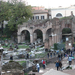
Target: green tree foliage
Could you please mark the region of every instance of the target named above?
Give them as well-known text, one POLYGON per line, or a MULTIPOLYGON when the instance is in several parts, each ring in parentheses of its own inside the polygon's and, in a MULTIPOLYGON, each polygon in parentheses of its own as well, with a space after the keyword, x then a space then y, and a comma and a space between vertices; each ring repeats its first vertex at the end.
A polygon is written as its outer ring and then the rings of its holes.
MULTIPOLYGON (((2 28, 1 29, 3 30, 3 24, 4 21, 8 21, 8 27, 5 29, 4 30, 5 31, 7 31, 3 33, 5 33, 7 36, 7 33, 6 32, 11 32, 12 32, 12 36, 15 32, 17 34, 18 25, 22 25, 22 23, 28 21, 30 17, 31 19, 32 15, 32 10, 31 6, 26 6, 26 4, 20 0, 21 1, 17 0, 9 0, 8 2, 0 1, 0 21, 2 28)), ((3 34, 2 31, 1 33, 3 34)))
POLYGON ((72 32, 70 28, 65 28, 62 30, 62 34, 67 34, 72 32))
POLYGON ((57 50, 58 49, 57 46, 59 44, 55 43, 54 44, 54 50, 57 50))
POLYGON ((31 6, 26 6, 25 3, 24 3, 20 1, 20 2, 16 0, 17 1, 13 0, 14 1, 10 3, 9 16, 10 16, 9 19, 8 25, 10 29, 10 30, 15 31, 18 27, 17 28, 18 25, 24 23, 22 22, 26 22, 31 16, 32 18, 31 6))
POLYGON ((6 2, 0 1, 0 23, 3 22, 3 21, 8 19, 8 14, 9 10, 8 12, 9 8, 7 5, 9 4, 6 2))
POLYGON ((2 40, 3 30, 3 24, 4 20, 8 20, 8 14, 9 10, 8 3, 1 0, 0 3, 0 36, 2 40))
POLYGON ((6 25, 3 31, 4 32, 2 33, 7 35, 7 38, 10 38, 12 33, 13 32, 9 29, 8 25, 6 25))

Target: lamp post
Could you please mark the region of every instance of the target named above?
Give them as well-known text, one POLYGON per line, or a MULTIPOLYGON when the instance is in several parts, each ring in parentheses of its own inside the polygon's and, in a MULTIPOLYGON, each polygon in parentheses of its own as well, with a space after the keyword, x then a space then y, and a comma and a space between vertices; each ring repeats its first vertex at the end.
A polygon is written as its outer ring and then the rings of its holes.
POLYGON ((2 73, 2 68, 3 56, 3 46, 2 48, 0 43, 0 71, 1 75, 2 75, 1 71, 2 73))

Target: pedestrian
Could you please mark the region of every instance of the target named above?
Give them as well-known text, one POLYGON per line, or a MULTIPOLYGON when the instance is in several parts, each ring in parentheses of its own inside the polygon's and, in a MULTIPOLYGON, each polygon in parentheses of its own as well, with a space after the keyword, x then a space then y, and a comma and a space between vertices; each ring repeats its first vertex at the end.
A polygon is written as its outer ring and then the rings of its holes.
POLYGON ((58 60, 61 61, 61 56, 62 55, 58 54, 58 60))
POLYGON ((43 62, 44 58, 43 60, 42 58, 42 64, 43 62))
POLYGON ((70 54, 68 58, 69 64, 70 66, 72 63, 72 58, 70 54))
POLYGON ((46 64, 44 59, 43 62, 43 69, 45 69, 45 64, 46 64))
POLYGON ((27 52, 27 59, 29 59, 29 54, 27 52))
POLYGON ((50 56, 52 59, 52 52, 50 52, 50 56))
POLYGON ((10 56, 10 60, 13 60, 13 56, 11 54, 10 56))
POLYGON ((59 63, 57 59, 56 64, 57 70, 58 72, 59 67, 59 63))
POLYGON ((71 56, 72 58, 72 53, 73 53, 71 50, 71 56))
POLYGON ((61 57, 61 61, 62 60, 63 54, 61 52, 61 56, 60 54, 61 57))
POLYGON ((49 53, 48 51, 47 56, 49 59, 49 53))
POLYGON ((37 65, 36 64, 38 71, 39 73, 40 66, 38 62, 37 65))
POLYGON ((62 62, 60 60, 59 63, 60 70, 62 70, 62 62))
POLYGON ((53 53, 55 58, 55 51, 53 53))

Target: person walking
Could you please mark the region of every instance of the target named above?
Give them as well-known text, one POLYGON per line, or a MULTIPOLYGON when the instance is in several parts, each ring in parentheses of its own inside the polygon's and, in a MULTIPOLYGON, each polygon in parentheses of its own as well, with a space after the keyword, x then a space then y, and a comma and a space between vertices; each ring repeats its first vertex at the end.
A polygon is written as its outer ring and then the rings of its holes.
POLYGON ((49 53, 48 51, 47 56, 49 59, 49 53))
POLYGON ((53 53, 55 58, 56 52, 54 51, 53 53))
POLYGON ((29 54, 27 52, 27 59, 29 59, 29 54))
POLYGON ((13 56, 11 54, 10 56, 10 60, 13 60, 13 56))
POLYGON ((52 59, 52 52, 50 52, 50 56, 52 59))
POLYGON ((40 66, 38 62, 37 65, 36 64, 37 68, 37 69, 39 73, 40 66))
POLYGON ((61 61, 62 60, 63 54, 61 52, 61 56, 60 54, 61 57, 61 61))
POLYGON ((62 62, 60 60, 59 63, 60 70, 62 70, 62 62))
POLYGON ((59 64, 58 59, 56 63, 57 70, 57 72, 59 68, 59 64))
POLYGON ((58 54, 58 60, 61 61, 61 56, 62 55, 58 54))
POLYGON ((46 64, 44 59, 43 62, 43 69, 45 69, 45 64, 46 64))
POLYGON ((69 64, 70 66, 72 63, 72 58, 70 54, 68 58, 69 64))

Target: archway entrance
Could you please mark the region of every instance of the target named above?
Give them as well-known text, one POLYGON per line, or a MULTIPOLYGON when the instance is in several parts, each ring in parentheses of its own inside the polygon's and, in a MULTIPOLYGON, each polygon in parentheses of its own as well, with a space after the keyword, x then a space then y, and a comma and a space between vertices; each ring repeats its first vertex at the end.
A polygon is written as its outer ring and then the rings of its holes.
POLYGON ((21 39, 22 41, 20 42, 26 42, 30 43, 30 34, 28 30, 23 30, 21 33, 21 39))
POLYGON ((49 39, 49 37, 51 34, 51 28, 47 30, 46 35, 46 39, 49 39))
POLYGON ((62 31, 62 39, 64 43, 66 41, 66 37, 68 37, 72 36, 72 32, 70 28, 64 28, 62 31))
POLYGON ((41 40, 39 41, 43 42, 43 34, 41 30, 38 29, 34 31, 34 42, 38 40, 41 40))

